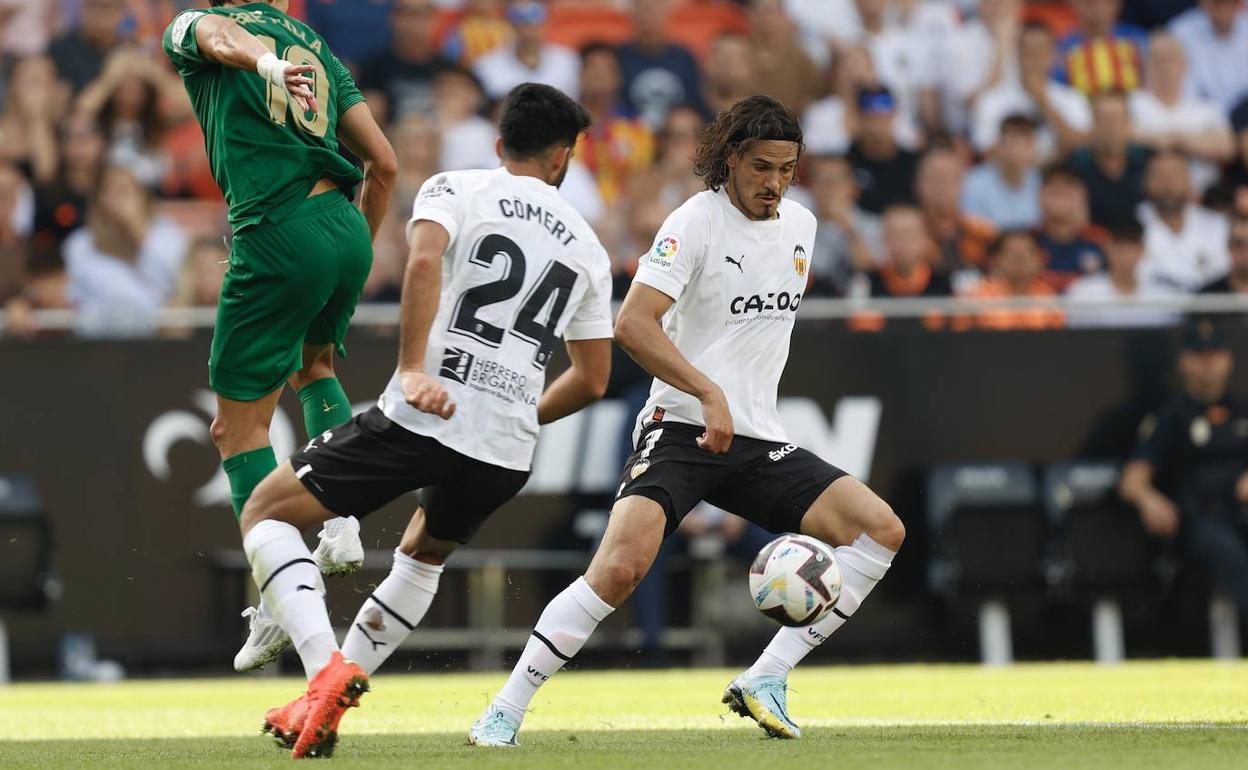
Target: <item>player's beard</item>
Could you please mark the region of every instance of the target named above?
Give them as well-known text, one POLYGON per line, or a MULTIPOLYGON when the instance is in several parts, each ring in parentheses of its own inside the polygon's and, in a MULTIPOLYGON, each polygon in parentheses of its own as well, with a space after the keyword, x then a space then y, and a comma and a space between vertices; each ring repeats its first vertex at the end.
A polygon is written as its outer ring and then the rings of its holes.
MULTIPOLYGON (((762 221, 774 218, 779 205, 779 199, 775 204, 774 209, 759 200, 756 196, 767 191, 762 189, 753 194, 748 194, 742 188, 735 175, 730 176, 729 182, 732 186, 736 199, 749 218, 758 221, 762 221)), ((784 197, 782 192, 777 195, 777 199, 784 197)))
POLYGON ((563 166, 555 180, 552 183, 555 188, 560 188, 564 181, 569 171, 571 161, 571 157, 569 156, 568 160, 563 166))

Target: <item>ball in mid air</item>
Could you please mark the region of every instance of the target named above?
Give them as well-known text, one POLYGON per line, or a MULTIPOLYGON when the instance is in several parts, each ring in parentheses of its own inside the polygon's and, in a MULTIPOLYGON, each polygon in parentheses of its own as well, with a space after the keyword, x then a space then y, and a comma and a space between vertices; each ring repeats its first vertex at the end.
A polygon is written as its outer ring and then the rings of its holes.
POLYGON ((756 607, 765 615, 785 626, 801 627, 811 625, 826 616, 836 604, 842 587, 842 576, 831 546, 814 538, 802 535, 784 535, 771 542, 759 552, 749 571, 749 585, 756 607))

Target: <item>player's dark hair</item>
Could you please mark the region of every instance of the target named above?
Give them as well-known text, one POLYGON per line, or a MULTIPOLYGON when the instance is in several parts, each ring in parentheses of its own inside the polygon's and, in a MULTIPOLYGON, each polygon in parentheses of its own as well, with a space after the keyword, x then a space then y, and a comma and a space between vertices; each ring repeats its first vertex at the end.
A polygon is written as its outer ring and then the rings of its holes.
POLYGON ((796 115, 779 101, 764 95, 755 95, 739 101, 700 130, 698 138, 699 142, 695 157, 694 172, 710 190, 718 190, 728 179, 728 158, 742 151, 754 141, 789 141, 797 144, 799 156, 804 146, 802 129, 796 115))
POLYGON ((1111 242, 1128 243, 1140 245, 1144 243, 1144 228, 1136 217, 1128 215, 1111 222, 1106 228, 1111 242))
POLYGON ((210 0, 210 7, 221 7, 225 5, 230 0, 210 0))
POLYGON ((499 130, 503 148, 508 157, 519 159, 533 158, 556 146, 572 146, 591 123, 590 116, 582 106, 558 89, 544 84, 524 83, 511 90, 503 101, 499 130))

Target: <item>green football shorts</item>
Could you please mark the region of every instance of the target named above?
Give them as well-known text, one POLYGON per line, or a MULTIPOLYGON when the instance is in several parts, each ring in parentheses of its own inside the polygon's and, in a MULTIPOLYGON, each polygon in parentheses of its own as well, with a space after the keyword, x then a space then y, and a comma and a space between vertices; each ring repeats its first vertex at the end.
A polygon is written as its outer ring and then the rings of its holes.
POLYGON ((372 257, 371 234, 363 214, 340 192, 333 190, 306 199, 283 222, 258 224, 235 234, 219 302, 209 362, 209 385, 218 394, 231 400, 255 401, 278 389, 302 366, 302 345, 334 344, 339 354, 345 356, 344 338, 371 267, 372 257))

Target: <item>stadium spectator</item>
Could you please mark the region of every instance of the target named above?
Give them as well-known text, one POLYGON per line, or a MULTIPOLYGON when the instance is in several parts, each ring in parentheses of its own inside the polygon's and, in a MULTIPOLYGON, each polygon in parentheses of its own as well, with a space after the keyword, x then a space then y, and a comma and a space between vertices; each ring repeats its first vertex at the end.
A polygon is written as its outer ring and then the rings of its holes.
MULTIPOLYGON (((864 48, 853 46, 838 51, 825 76, 827 95, 809 106, 803 115, 802 123, 804 128, 807 151, 814 154, 833 155, 842 155, 847 152, 851 142, 851 129, 856 126, 856 97, 860 88, 869 84, 870 66, 869 58, 864 48)), ((895 141, 903 145, 902 137, 898 136, 894 122, 895 141)))
POLYGON ((22 57, 43 53, 50 39, 57 8, 55 0, 0 0, 0 57, 22 57))
POLYGON ((480 115, 485 96, 479 83, 471 72, 456 65, 449 65, 434 76, 433 87, 434 109, 441 138, 440 169, 445 171, 478 168, 495 168, 499 163, 496 148, 497 130, 494 124, 480 115))
POLYGON ((34 239, 37 245, 57 249, 69 234, 84 224, 88 199, 92 192, 104 162, 106 144, 103 134, 90 118, 80 115, 73 115, 59 125, 59 149, 57 170, 50 180, 35 184, 35 204, 34 239))
POLYGON ((1147 41, 1144 32, 1138 28, 1118 22, 1123 0, 1073 0, 1072 5, 1075 12, 1076 30, 1061 42, 1060 49, 1062 57, 1060 79, 1090 96, 1107 89, 1128 92, 1142 86, 1144 57, 1147 41))
POLYGON ((466 0, 464 14, 446 37, 443 52, 448 58, 466 67, 471 67, 479 57, 509 43, 513 32, 512 27, 505 17, 505 0, 466 0))
POLYGON ((111 52, 125 42, 123 20, 125 16, 125 0, 83 0, 77 25, 52 41, 47 52, 55 64, 60 78, 69 82, 76 93, 101 75, 106 59, 111 52))
POLYGON ((1051 73, 1057 61, 1057 51, 1052 31, 1044 24, 1030 23, 1023 26, 1018 37, 1016 76, 1005 73, 995 85, 979 95, 971 110, 971 137, 974 148, 981 153, 987 152, 997 144, 999 129, 1004 119, 1013 113, 1026 115, 1039 123, 1038 148, 1041 159, 1049 160, 1080 145, 1092 125, 1091 111, 1086 97, 1076 89, 1051 79, 1051 73))
MULTIPOLYGON (((993 243, 990 252, 990 276, 965 293, 968 298, 984 300, 1033 298, 1039 302, 1034 307, 1017 308, 1011 307, 987 308, 976 313, 973 322, 977 328, 995 330, 1040 330, 1062 327, 1065 319, 1061 311, 1041 301, 1054 295, 1053 290, 1043 278, 1044 264, 1043 256, 1032 235, 1025 231, 1014 230, 1002 233, 993 243)), ((964 318, 959 320, 959 328, 966 326, 964 318)))
POLYGON ((1229 111, 1248 94, 1248 14, 1244 10, 1242 0, 1200 0, 1198 7, 1188 10, 1171 21, 1169 29, 1184 47, 1190 67, 1187 79, 1187 93, 1219 103, 1224 111, 1229 111))
POLYGON ((25 168, 36 182, 45 182, 55 173, 57 156, 56 143, 56 125, 65 115, 69 102, 67 85, 58 80, 53 63, 46 56, 30 56, 18 61, 12 71, 6 102, 6 112, 0 116, 0 161, 14 162, 25 168))
POLYGON ((1226 276, 1206 284, 1200 291, 1201 294, 1233 294, 1242 295, 1248 298, 1248 219, 1238 216, 1231 221, 1228 245, 1230 267, 1226 276))
POLYGON ((1047 256, 1047 280, 1059 291, 1077 278, 1100 271, 1105 264, 1105 255, 1101 245, 1101 233, 1089 224, 1089 207, 1086 188, 1077 173, 1067 165, 1052 165, 1044 170, 1040 193, 1041 220, 1036 233, 1037 243, 1047 256))
POLYGON ((67 294, 67 276, 58 253, 51 249, 33 248, 25 263, 25 278, 19 295, 11 299, 4 305, 6 333, 15 336, 33 336, 40 331, 34 312, 41 310, 72 310, 67 294))
POLYGON ((712 43, 706 63, 703 85, 703 97, 711 114, 716 114, 729 108, 738 101, 756 93, 765 92, 759 85, 757 53, 748 37, 734 32, 727 32, 722 34, 712 43))
POLYGON ((883 256, 880 218, 857 207, 858 191, 851 164, 842 156, 816 156, 807 161, 805 176, 813 201, 812 211, 818 220, 810 268, 811 282, 807 292, 808 296, 840 296, 846 293, 853 272, 874 270, 883 256))
POLYGON ((961 156, 951 149, 938 147, 926 152, 919 165, 914 188, 929 234, 936 246, 935 263, 936 268, 951 275, 956 290, 963 290, 980 279, 989 247, 997 232, 988 220, 966 214, 960 206, 965 164, 961 156))
POLYGON ((1192 172, 1195 189, 1202 192, 1216 181, 1218 174, 1217 166, 1232 159, 1235 153, 1234 137, 1226 114, 1220 104, 1203 98, 1186 96, 1183 92, 1187 65, 1184 51, 1177 39, 1165 32, 1156 32, 1150 38, 1145 87, 1130 94, 1129 104, 1136 141, 1153 149, 1176 149, 1192 159, 1192 172))
POLYGON ((933 247, 921 213, 913 204, 892 205, 885 211, 882 220, 883 265, 867 271, 856 281, 851 293, 855 296, 884 297, 940 297, 952 295, 952 288, 947 274, 934 268, 931 261, 933 247))
POLYGON ((1124 4, 1120 18, 1123 23, 1130 24, 1148 30, 1163 26, 1180 14, 1190 8, 1194 4, 1194 0, 1132 0, 1124 4))
POLYGON ((634 38, 617 49, 623 82, 622 93, 626 105, 656 130, 662 126, 668 112, 678 106, 685 105, 701 110, 703 105, 697 62, 687 49, 669 40, 665 28, 670 9, 670 0, 636 0, 634 6, 634 38))
POLYGON ((1148 149, 1131 141, 1132 128, 1126 95, 1115 90, 1096 94, 1092 101, 1094 126, 1087 145, 1071 155, 1070 162, 1084 182, 1089 194, 1092 222, 1104 226, 1134 214, 1136 208, 1143 199, 1143 180, 1145 167, 1150 153, 1148 149))
POLYGON ((822 67, 826 67, 833 51, 845 48, 858 39, 863 31, 855 0, 785 0, 785 10, 793 21, 804 46, 811 57, 822 67))
POLYGON ((98 121, 109 145, 107 156, 109 163, 126 167, 147 187, 154 190, 159 186, 171 164, 162 143, 170 127, 189 113, 189 103, 178 80, 161 67, 157 67, 137 49, 119 48, 108 57, 101 77, 80 92, 76 107, 78 111, 98 121))
POLYGON ((305 19, 310 26, 320 32, 335 55, 349 65, 359 65, 390 45, 392 37, 406 34, 403 28, 396 22, 395 7, 404 4, 403 0, 369 0, 365 2, 336 0, 305 0, 305 19))
POLYGON ((17 292, 25 262, 26 241, 33 227, 33 209, 32 194, 26 181, 18 169, 11 164, 0 164, 0 303, 5 301, 17 292))
POLYGON ((558 88, 574 98, 579 97, 579 75, 580 63, 576 53, 566 47, 547 42, 547 11, 544 4, 535 0, 520 0, 507 7, 506 16, 513 27, 512 42, 498 47, 477 59, 473 68, 490 99, 501 100, 514 87, 525 82, 538 82, 558 88))
POLYGON ((1018 53, 1022 0, 981 0, 978 16, 967 21, 943 41, 942 54, 937 63, 940 67, 939 77, 942 110, 946 127, 959 135, 968 128, 971 108, 982 95, 1004 82, 1016 82, 1018 78, 1018 53))
POLYGON ((917 154, 898 145, 894 133, 894 122, 896 118, 896 101, 891 91, 885 86, 862 88, 856 96, 857 129, 848 155, 861 191, 859 205, 865 210, 879 214, 890 203, 913 200, 914 181, 918 159, 917 154))
POLYGON ((431 114, 433 109, 432 83, 435 76, 450 63, 438 53, 434 37, 434 8, 431 0, 395 0, 389 18, 393 33, 389 45, 361 62, 357 84, 365 96, 379 124, 385 125, 396 122, 413 113, 431 114))
MULTIPOLYGON (((1066 295, 1074 301, 1151 300, 1176 296, 1175 290, 1154 281, 1139 269, 1144 255, 1144 231, 1138 220, 1131 218, 1117 223, 1109 229, 1107 270, 1076 279, 1067 289, 1066 295)), ((1177 322, 1178 316, 1172 311, 1156 308, 1127 306, 1110 308, 1100 307, 1079 308, 1077 304, 1069 313, 1069 326, 1074 327, 1135 327, 1170 326, 1177 322)))
POLYGON ((176 283, 169 307, 188 308, 216 307, 229 260, 229 253, 222 238, 210 236, 200 236, 191 242, 176 283))
POLYGON ((926 4, 910 3, 893 7, 885 0, 855 0, 863 31, 855 42, 868 50, 873 70, 881 84, 895 96, 898 119, 915 131, 940 129, 939 101, 936 89, 937 62, 941 54, 924 13, 926 4))
MULTIPOLYGON (((782 0, 750 0, 751 39, 756 66, 756 93, 766 93, 800 114, 817 98, 821 78, 819 69, 799 43, 795 28, 784 7, 782 0)), ((713 72, 713 68, 708 68, 708 76, 713 72)))
POLYGON ((1200 319, 1186 327, 1177 366, 1183 390, 1140 424, 1140 443, 1123 469, 1119 489, 1122 498, 1137 509, 1145 528, 1157 538, 1178 539, 1191 562, 1207 570, 1230 593, 1242 617, 1248 616, 1248 542, 1242 516, 1248 497, 1248 413, 1229 393, 1228 384, 1235 359, 1221 329, 1210 319, 1200 319))
POLYGON ((1148 162, 1146 178, 1147 201, 1140 206, 1140 217, 1145 229, 1146 254, 1142 270, 1153 280, 1180 291, 1195 292, 1209 282, 1226 274, 1229 266, 1227 223, 1224 216, 1195 203, 1186 160, 1182 155, 1172 150, 1156 153, 1148 162))
POLYGON ((575 154, 594 175, 605 205, 612 206, 623 196, 632 176, 649 167, 654 155, 654 136, 649 127, 626 108, 619 100, 621 79, 618 61, 613 48, 603 43, 594 43, 582 48, 580 82, 581 102, 590 115, 592 122, 588 131, 583 134, 575 154))
POLYGON ((133 336, 154 332, 158 311, 171 299, 187 248, 186 237, 173 221, 156 215, 152 198, 136 176, 125 168, 110 165, 101 175, 88 210, 85 227, 72 234, 64 244, 64 258, 68 279, 67 296, 79 312, 75 330, 86 336, 133 336))
POLYGON ((967 214, 990 220, 997 229, 1033 228, 1040 220, 1040 207, 1039 200, 1041 177, 1037 162, 1035 141, 1036 123, 1024 115, 1014 115, 1004 119, 1000 133, 1000 138, 989 159, 967 172, 962 191, 961 207, 967 214))

